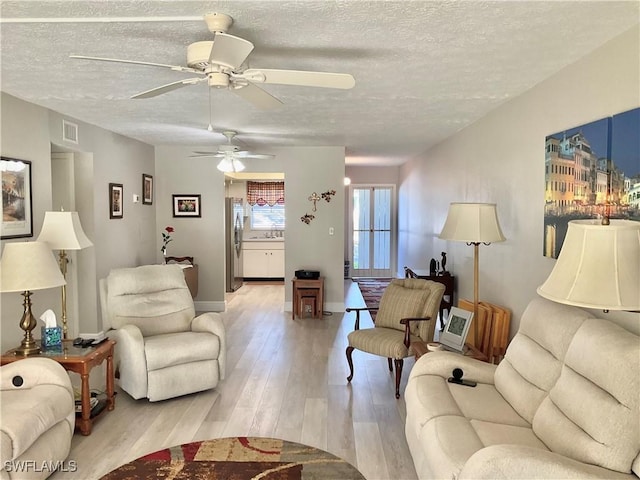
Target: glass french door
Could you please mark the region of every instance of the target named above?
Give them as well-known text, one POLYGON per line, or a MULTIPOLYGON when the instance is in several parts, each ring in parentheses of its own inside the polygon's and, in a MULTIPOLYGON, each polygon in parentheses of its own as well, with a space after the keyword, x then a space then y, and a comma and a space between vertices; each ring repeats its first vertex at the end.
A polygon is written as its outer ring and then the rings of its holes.
POLYGON ((353 277, 393 277, 394 259, 393 255, 394 229, 394 186, 359 186, 353 185, 351 189, 352 235, 351 240, 351 272, 353 277))

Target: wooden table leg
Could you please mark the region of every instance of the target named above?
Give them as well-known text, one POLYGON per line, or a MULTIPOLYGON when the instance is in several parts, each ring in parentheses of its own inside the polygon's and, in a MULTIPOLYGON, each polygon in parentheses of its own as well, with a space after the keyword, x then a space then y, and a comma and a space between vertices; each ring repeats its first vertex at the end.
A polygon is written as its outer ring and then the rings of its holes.
POLYGON ((81 373, 81 402, 82 406, 81 415, 80 430, 82 434, 86 436, 91 434, 91 422, 90 418, 91 412, 90 397, 89 376, 88 372, 81 373))
POLYGON ((106 377, 107 402, 107 406, 108 410, 113 410, 115 407, 114 384, 114 378, 113 355, 113 349, 107 357, 106 364, 106 370, 107 379, 106 377))

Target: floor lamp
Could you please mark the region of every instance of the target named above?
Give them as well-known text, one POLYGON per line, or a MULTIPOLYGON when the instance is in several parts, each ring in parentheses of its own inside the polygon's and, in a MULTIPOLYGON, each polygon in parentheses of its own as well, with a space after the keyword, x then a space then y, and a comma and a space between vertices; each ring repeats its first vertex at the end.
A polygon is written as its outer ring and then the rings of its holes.
POLYGON ((568 222, 568 229, 560 253, 553 269, 546 281, 537 290, 538 294, 554 302, 581 307, 606 310, 640 311, 640 222, 634 221, 613 219, 604 224, 597 220, 576 220, 568 222))
MULTIPOLYGON (((66 280, 67 266, 69 261, 66 250, 80 250, 93 245, 91 241, 87 238, 82 228, 79 217, 78 212, 54 211, 46 211, 43 226, 37 241, 42 241, 47 242, 52 250, 59 250, 59 266, 63 276, 66 280)), ((62 285, 62 320, 63 338, 68 339, 67 311, 66 310, 66 285, 62 285)))
POLYGON ((13 242, 15 243, 5 243, 0 264, 0 292, 22 292, 24 299, 23 305, 24 311, 19 326, 25 333, 20 346, 14 350, 16 355, 28 356, 39 353, 40 349, 31 332, 37 325, 37 321, 32 312, 31 295, 32 291, 64 286, 65 282, 48 245, 42 242, 13 242))
POLYGON ((478 328, 479 282, 479 247, 481 243, 487 245, 505 240, 498 221, 495 204, 481 203, 451 203, 445 223, 439 237, 444 240, 461 241, 474 246, 474 312, 473 331, 475 347, 479 347, 478 328))

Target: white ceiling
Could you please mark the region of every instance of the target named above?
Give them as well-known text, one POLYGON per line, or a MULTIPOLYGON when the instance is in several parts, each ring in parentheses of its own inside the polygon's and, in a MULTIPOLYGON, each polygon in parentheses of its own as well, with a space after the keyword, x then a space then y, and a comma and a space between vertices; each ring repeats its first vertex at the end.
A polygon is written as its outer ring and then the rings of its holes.
POLYGON ((639 1, 322 1, 19 1, 0 1, 1 33, 1 91, 79 119, 153 145, 215 146, 224 143, 223 130, 238 130, 238 143, 255 152, 278 146, 346 146, 349 164, 400 164, 477 120, 502 103, 522 93, 639 22, 639 1), (263 87, 285 103, 277 110, 261 111, 227 90, 211 90, 214 133, 208 133, 209 103, 206 83, 190 86, 150 99, 131 100, 130 95, 194 75, 152 67, 69 59, 71 54, 117 58, 186 66, 186 48, 192 42, 213 39, 201 17, 208 12, 226 13, 235 19, 229 33, 250 40, 256 46, 249 58, 249 67, 343 72, 353 74, 357 85, 351 90, 269 85, 263 87), (111 17, 166 17, 170 21, 96 22, 111 17))

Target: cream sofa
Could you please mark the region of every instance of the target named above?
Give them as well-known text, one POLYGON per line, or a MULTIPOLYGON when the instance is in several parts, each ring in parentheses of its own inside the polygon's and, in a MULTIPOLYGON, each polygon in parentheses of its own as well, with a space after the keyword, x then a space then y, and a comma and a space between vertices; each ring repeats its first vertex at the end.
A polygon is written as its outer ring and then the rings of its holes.
POLYGON ((420 358, 411 371, 405 393, 407 411, 405 433, 419 478, 482 478, 486 479, 579 478, 636 479, 640 469, 640 338, 610 322, 596 318, 586 311, 537 298, 530 303, 522 317, 519 330, 513 339, 502 362, 497 366, 481 362, 450 352, 431 352, 420 358), (475 388, 446 382, 455 367, 463 369, 465 378, 479 382, 475 388))
POLYGON ((69 453, 75 425, 75 409, 74 394, 69 376, 61 365, 51 359, 34 357, 19 360, 1 367, 0 372, 1 391, 0 396, 0 413, 1 417, 0 434, 1 459, 0 479, 40 479, 48 477, 57 468, 71 468, 63 464, 69 453))

